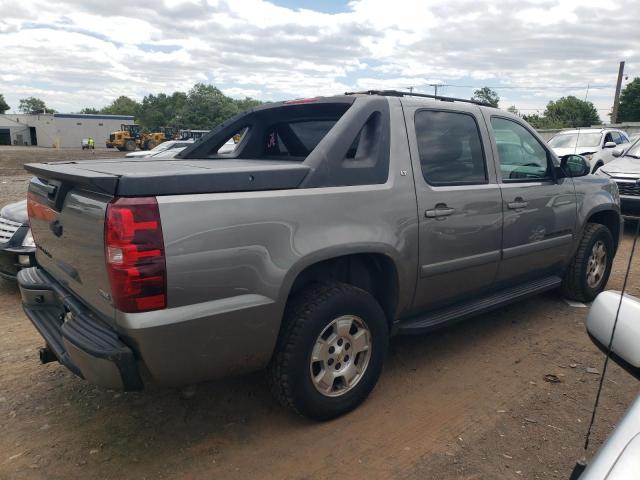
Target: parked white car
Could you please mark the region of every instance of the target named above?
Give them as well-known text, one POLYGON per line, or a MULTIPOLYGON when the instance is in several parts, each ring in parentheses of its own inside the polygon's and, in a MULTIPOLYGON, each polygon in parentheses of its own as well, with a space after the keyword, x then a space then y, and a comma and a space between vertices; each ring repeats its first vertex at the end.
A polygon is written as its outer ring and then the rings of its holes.
POLYGON ((194 143, 194 140, 190 139, 185 140, 171 140, 161 143, 152 149, 144 151, 136 151, 128 153, 124 156, 127 158, 135 158, 152 156, 162 152, 182 147, 183 148, 188 146, 194 143))
POLYGON ((548 141, 548 145, 553 149, 554 153, 559 157, 570 154, 579 154, 586 158, 590 165, 593 173, 613 157, 609 156, 598 156, 597 153, 606 150, 611 150, 621 145, 629 142, 629 138, 626 132, 617 129, 595 128, 582 128, 580 129, 568 130, 558 133, 548 141))

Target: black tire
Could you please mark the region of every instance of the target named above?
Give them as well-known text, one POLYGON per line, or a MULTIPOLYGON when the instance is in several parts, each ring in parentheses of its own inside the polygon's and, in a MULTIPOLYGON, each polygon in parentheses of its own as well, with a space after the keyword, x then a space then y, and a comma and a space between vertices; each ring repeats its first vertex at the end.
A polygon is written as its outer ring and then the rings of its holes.
POLYGON ((150 140, 146 142, 145 146, 145 150, 151 150, 157 146, 157 142, 153 140, 150 140))
POLYGON ((124 149, 129 152, 137 150, 136 149, 136 144, 134 140, 127 140, 124 145, 124 149))
POLYGON ((369 293, 348 284, 333 282, 324 284, 315 284, 305 289, 290 299, 286 308, 281 331, 274 355, 268 368, 268 378, 271 390, 274 395, 281 404, 308 418, 321 421, 335 418, 352 410, 365 400, 374 387, 380 375, 388 346, 389 330, 385 315, 379 304, 369 293), (319 336, 334 320, 345 315, 353 315, 363 320, 370 333, 371 345, 367 365, 360 379, 346 392, 338 396, 326 396, 317 389, 311 377, 311 354, 319 336))
POLYGON ((590 302, 605 288, 611 271, 615 250, 613 236, 608 228, 600 224, 592 223, 588 223, 585 227, 581 241, 577 251, 565 274, 562 286, 562 292, 565 297, 569 299, 584 302, 590 302), (595 286, 590 286, 587 280, 589 261, 595 244, 600 241, 603 243, 606 251, 606 267, 598 282, 595 286))

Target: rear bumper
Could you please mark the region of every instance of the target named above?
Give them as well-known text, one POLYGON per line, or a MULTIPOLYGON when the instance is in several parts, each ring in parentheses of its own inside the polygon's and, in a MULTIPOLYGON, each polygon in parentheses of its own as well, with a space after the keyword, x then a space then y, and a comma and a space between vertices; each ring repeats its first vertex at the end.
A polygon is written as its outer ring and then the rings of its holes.
POLYGON ((59 362, 80 377, 101 386, 129 391, 143 389, 143 384, 138 369, 134 352, 124 343, 113 329, 90 313, 85 307, 70 296, 41 269, 29 268, 20 271, 17 276, 22 298, 23 309, 59 362))
POLYGON ((103 321, 42 269, 31 268, 19 271, 18 278, 24 311, 60 362, 79 376, 93 383, 110 388, 137 390, 143 388, 141 373, 155 383, 170 386, 180 386, 258 370, 266 366, 271 358, 278 336, 282 307, 265 297, 249 294, 192 305, 134 314, 116 311, 113 323, 103 321))

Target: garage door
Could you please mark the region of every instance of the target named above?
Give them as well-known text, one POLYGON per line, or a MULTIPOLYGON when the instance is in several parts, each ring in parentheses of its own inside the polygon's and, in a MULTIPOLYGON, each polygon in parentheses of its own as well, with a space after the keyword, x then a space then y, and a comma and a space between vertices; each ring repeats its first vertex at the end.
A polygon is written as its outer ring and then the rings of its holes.
POLYGON ((0 129, 0 145, 11 145, 11 141, 10 130, 8 129, 0 129))

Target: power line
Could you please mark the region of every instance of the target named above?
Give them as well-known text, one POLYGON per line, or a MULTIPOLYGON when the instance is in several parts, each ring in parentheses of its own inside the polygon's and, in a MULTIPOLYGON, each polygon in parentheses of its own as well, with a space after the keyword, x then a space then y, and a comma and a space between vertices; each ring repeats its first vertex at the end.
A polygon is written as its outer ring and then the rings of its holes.
MULTIPOLYGON (((473 88, 478 89, 486 87, 494 90, 503 89, 514 89, 537 90, 547 90, 566 89, 583 90, 588 88, 592 89, 603 88, 611 88, 611 86, 606 84, 575 85, 571 86, 554 86, 550 85, 542 86, 519 86, 515 85, 507 86, 494 86, 486 85, 480 86, 439 83, 438 87, 468 88, 473 88)), ((422 85, 434 87, 436 84, 432 83, 422 85)))

